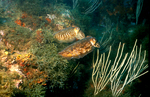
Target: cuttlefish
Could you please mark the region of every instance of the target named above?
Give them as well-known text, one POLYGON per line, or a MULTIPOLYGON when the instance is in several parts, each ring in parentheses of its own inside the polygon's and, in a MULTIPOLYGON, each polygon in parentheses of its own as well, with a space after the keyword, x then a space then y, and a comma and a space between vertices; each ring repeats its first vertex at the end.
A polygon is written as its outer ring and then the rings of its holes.
POLYGON ((70 27, 59 31, 54 34, 54 38, 58 41, 62 43, 68 43, 72 42, 76 40, 80 40, 84 38, 85 38, 85 34, 81 31, 79 27, 70 27))
POLYGON ((97 43, 95 38, 91 36, 87 37, 83 39, 73 43, 73 44, 70 45, 65 48, 65 49, 58 53, 58 54, 67 59, 77 59, 81 58, 85 56, 91 52, 92 52, 95 47, 97 48, 101 48, 100 47, 99 43, 97 43))

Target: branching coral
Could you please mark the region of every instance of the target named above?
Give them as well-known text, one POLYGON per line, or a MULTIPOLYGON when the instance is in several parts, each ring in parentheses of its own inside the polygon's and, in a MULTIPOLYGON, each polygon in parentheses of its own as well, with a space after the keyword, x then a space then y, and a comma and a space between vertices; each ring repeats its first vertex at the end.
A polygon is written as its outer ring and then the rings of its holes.
MULTIPOLYGON (((137 40, 136 40, 132 50, 129 56, 128 57, 128 53, 125 54, 123 58, 122 57, 123 55, 124 45, 123 43, 122 49, 121 46, 121 42, 119 45, 115 59, 112 65, 113 66, 110 66, 111 62, 109 59, 109 57, 111 50, 111 46, 107 57, 105 60, 105 54, 102 54, 100 58, 101 59, 97 59, 99 58, 98 56, 95 63, 93 63, 93 67, 92 80, 95 88, 94 95, 97 95, 106 85, 109 81, 111 82, 111 86, 112 94, 114 97, 118 97, 122 92, 125 86, 130 83, 134 80, 143 75, 149 72, 147 71, 143 71, 148 68, 148 64, 145 64, 146 60, 145 59, 146 55, 146 51, 144 51, 144 55, 142 55, 141 46, 140 47, 138 52, 138 47, 136 46, 137 40), (120 51, 120 47, 121 49, 120 51)), ((96 53, 99 55, 99 52, 96 53)))

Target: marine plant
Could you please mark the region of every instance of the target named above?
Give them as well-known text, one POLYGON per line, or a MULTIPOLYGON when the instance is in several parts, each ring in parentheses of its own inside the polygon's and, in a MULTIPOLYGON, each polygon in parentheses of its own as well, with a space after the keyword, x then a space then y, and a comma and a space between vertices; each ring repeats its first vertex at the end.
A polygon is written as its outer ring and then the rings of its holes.
POLYGON ((137 2, 136 15, 136 24, 138 24, 138 19, 142 10, 143 5, 143 1, 145 0, 138 0, 137 2))
POLYGON ((23 0, 25 1, 20 0, 16 0, 15 2, 17 5, 17 9, 23 10, 22 11, 27 13, 31 15, 42 15, 44 11, 43 6, 42 8, 44 1, 42 0, 31 0, 33 1, 27 0, 23 0))
POLYGON ((18 82, 20 78, 21 80, 21 76, 19 75, 15 72, 8 73, 10 72, 8 71, 6 71, 3 66, 3 70, 1 67, 0 72, 0 96, 3 97, 11 97, 11 95, 14 95, 13 91, 18 88, 19 88, 19 83, 18 82))
POLYGON ((38 64, 38 65, 37 69, 41 71, 41 70, 45 72, 47 75, 48 73, 48 80, 50 83, 49 87, 54 88, 52 87, 56 87, 63 88, 64 84, 64 81, 68 80, 67 79, 68 72, 69 68, 69 62, 65 59, 64 59, 58 55, 58 45, 55 41, 54 43, 54 38, 53 38, 51 30, 46 29, 42 29, 43 33, 42 33, 44 38, 43 39, 41 43, 36 42, 38 41, 33 41, 33 44, 31 45, 30 52, 36 56, 36 64, 38 64))
POLYGON ((21 97, 19 96, 26 97, 35 97, 40 96, 41 97, 45 97, 46 88, 40 83, 34 83, 34 80, 36 79, 24 79, 23 84, 22 82, 21 87, 24 87, 20 89, 14 89, 13 91, 14 95, 13 93, 12 97, 21 97))
POLYGON ((111 60, 109 60, 110 53, 111 51, 111 46, 107 57, 105 60, 105 53, 100 55, 102 56, 100 58, 99 60, 99 51, 97 51, 97 55, 98 55, 95 63, 93 63, 92 82, 93 80, 94 89, 95 87, 94 95, 96 95, 101 91, 102 91, 105 86, 106 86, 109 81, 111 82, 111 86, 112 94, 114 97, 118 97, 121 93, 126 85, 130 83, 134 80, 143 75, 147 73, 149 71, 143 71, 148 68, 148 64, 145 63, 146 51, 144 51, 144 55, 142 55, 141 46, 140 47, 138 52, 138 47, 136 46, 137 40, 136 40, 132 50, 129 56, 128 57, 128 53, 125 54, 123 58, 122 58, 124 47, 124 43, 121 50, 120 49, 121 42, 119 45, 116 56, 114 60, 112 65, 109 64, 111 64, 111 60))
POLYGON ((141 43, 143 47, 142 46, 142 51, 143 49, 147 50, 147 52, 146 56, 147 54, 146 58, 148 58, 149 53, 148 55, 149 49, 148 50, 149 46, 148 48, 149 42, 149 26, 148 25, 144 25, 140 24, 141 25, 136 25, 131 27, 128 29, 129 39, 129 44, 130 48, 134 43, 135 38, 136 39, 140 40, 137 42, 138 47, 141 43))
POLYGON ((72 3, 73 9, 76 9, 78 7, 83 10, 84 8, 84 11, 79 10, 82 12, 82 13, 86 15, 91 13, 95 11, 102 3, 102 1, 100 0, 101 1, 97 0, 92 0, 94 1, 88 0, 81 0, 83 1, 77 0, 72 0, 73 5, 72 3))
POLYGON ((30 38, 30 34, 31 34, 29 29, 18 26, 14 29, 13 27, 12 29, 10 28, 6 31, 5 32, 5 36, 3 37, 5 42, 7 42, 11 45, 11 49, 22 50, 24 50, 30 47, 29 42, 30 40, 29 36, 30 38), (24 46, 25 44, 27 48, 24 48, 24 46))
POLYGON ((9 97, 13 92, 12 91, 12 87, 14 87, 12 82, 11 81, 10 76, 9 78, 10 74, 9 76, 5 71, 0 71, 0 96, 3 97, 9 97))
MULTIPOLYGON (((41 97, 45 97, 44 94, 45 96, 46 88, 44 87, 45 81, 40 83, 38 83, 36 82, 37 78, 34 77, 31 79, 26 78, 28 79, 24 79, 24 82, 21 86, 25 88, 21 89, 21 90, 25 96, 30 97, 28 96, 33 97, 40 96, 41 97)), ((42 75, 38 76, 41 77, 41 76, 42 75)), ((20 90, 19 92, 21 93, 20 90)), ((34 74, 33 76, 35 76, 34 74)))

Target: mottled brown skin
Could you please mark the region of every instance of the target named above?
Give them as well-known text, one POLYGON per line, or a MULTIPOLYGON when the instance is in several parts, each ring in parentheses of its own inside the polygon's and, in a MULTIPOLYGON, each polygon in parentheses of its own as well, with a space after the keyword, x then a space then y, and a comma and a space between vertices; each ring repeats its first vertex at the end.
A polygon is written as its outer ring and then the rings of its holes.
POLYGON ((76 27, 70 27, 68 28, 67 28, 57 32, 57 33, 54 34, 54 38, 58 40, 57 41, 61 42, 62 43, 67 43, 75 41, 77 39, 83 39, 85 37, 84 33, 80 31, 80 28, 76 27))
POLYGON ((99 48, 100 47, 98 43, 97 44, 95 38, 91 37, 86 37, 88 38, 85 38, 70 45, 60 52, 59 51, 59 55, 60 55, 65 58, 70 59, 74 59, 72 58, 78 59, 83 57, 93 51, 94 47, 98 47, 99 48))

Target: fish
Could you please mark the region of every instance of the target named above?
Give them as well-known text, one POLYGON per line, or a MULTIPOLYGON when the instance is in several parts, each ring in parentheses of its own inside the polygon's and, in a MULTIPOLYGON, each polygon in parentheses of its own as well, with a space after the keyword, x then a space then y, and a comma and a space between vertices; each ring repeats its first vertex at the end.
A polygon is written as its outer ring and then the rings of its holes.
POLYGON ((54 38, 59 42, 62 43, 68 43, 72 42, 76 40, 80 40, 84 38, 85 38, 85 34, 81 31, 79 27, 70 27, 66 28, 57 32, 54 34, 54 38))
POLYGON ((69 60, 72 59, 78 59, 82 58, 94 50, 95 46, 96 48, 100 48, 100 47, 99 43, 97 43, 95 38, 91 36, 89 36, 85 38, 76 42, 75 42, 72 44, 68 46, 64 49, 58 53, 59 55, 69 60))

